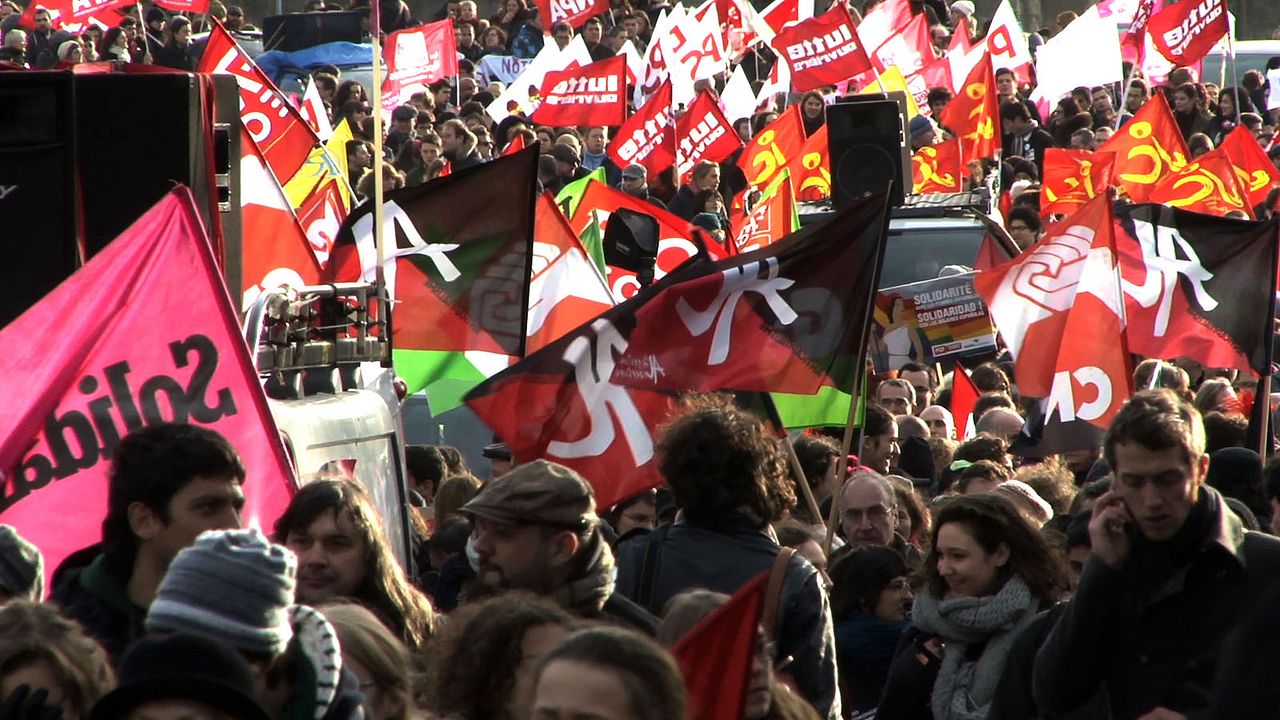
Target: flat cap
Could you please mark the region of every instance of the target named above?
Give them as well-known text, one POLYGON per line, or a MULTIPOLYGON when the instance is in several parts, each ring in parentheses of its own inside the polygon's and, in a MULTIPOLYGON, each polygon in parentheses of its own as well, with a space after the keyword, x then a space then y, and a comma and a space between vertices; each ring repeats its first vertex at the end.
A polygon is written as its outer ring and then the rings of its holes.
POLYGON ((577 529, 584 529, 597 520, 593 489, 579 473, 565 466, 543 460, 537 460, 519 466, 507 473, 486 483, 478 494, 460 509, 462 513, 497 522, 511 524, 538 524, 577 529))

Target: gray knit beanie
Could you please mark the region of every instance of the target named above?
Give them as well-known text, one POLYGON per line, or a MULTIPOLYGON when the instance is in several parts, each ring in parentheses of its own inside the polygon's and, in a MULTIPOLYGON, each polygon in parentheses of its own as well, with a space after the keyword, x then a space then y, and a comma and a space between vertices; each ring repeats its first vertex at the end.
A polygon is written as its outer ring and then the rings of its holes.
POLYGON ((192 546, 181 551, 172 562, 147 615, 144 626, 148 632, 185 632, 220 640, 243 652, 274 656, 283 653, 293 635, 288 612, 294 601, 297 564, 296 556, 285 547, 273 544, 258 529, 204 531, 192 546))
POLYGON ((0 524, 0 589, 14 597, 21 597, 37 602, 43 601, 44 589, 44 567, 43 556, 38 548, 20 536, 12 526, 0 524))

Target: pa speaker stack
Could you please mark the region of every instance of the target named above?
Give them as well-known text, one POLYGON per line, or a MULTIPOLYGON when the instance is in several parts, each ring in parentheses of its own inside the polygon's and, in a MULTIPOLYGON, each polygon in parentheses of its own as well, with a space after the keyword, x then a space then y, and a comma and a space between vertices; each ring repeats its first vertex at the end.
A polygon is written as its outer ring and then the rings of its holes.
POLYGON ((829 152, 832 175, 832 203, 837 210, 846 207, 863 197, 883 191, 887 181, 892 181, 890 192, 890 205, 901 205, 911 183, 911 163, 906 131, 906 96, 900 92, 849 96, 827 108, 826 115, 829 137, 829 152))

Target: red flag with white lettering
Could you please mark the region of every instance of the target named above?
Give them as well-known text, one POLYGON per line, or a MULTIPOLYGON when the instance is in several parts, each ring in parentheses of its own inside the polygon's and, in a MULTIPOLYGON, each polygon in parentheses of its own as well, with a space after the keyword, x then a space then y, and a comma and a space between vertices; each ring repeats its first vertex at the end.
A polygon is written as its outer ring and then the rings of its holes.
POLYGON ((320 142, 314 130, 224 28, 215 21, 196 71, 235 76, 239 87, 241 122, 278 181, 287 182, 306 161, 313 147, 320 142))
POLYGON ((683 116, 676 121, 676 135, 678 139, 676 151, 678 177, 685 178, 697 162, 703 160, 719 162, 727 158, 743 146, 742 140, 724 115, 715 99, 710 93, 702 91, 683 116))
POLYGON ((387 77, 383 83, 382 104, 384 113, 389 113, 399 106, 408 103, 413 94, 426 91, 428 86, 440 80, 458 75, 457 53, 452 22, 447 19, 432 23, 391 33, 386 40, 387 77))
POLYGON ((1229 31, 1225 0, 1185 0, 1176 4, 1168 6, 1150 17, 1147 29, 1157 50, 1169 61, 1179 65, 1190 65, 1199 61, 1229 31))
POLYGON ((131 0, 94 0, 90 2, 83 2, 76 0, 51 0, 46 2, 30 3, 18 21, 21 26, 32 30, 35 26, 35 13, 42 9, 50 13, 50 28, 55 29, 66 29, 70 32, 80 32, 92 24, 106 28, 115 27, 123 18, 116 9, 134 4, 131 0))
POLYGON ((847 8, 843 3, 837 3, 823 15, 799 23, 781 32, 774 38, 772 45, 779 55, 786 58, 792 72, 792 88, 794 92, 805 92, 829 85, 834 85, 872 69, 872 64, 863 46, 847 8))
POLYGON ((298 220, 307 238, 310 247, 318 264, 323 268, 327 263, 339 230, 348 213, 344 204, 338 178, 333 178, 311 193, 298 208, 298 220))
POLYGON ((5 399, 5 412, 0 415, 0 523, 11 525, 43 551, 46 576, 74 551, 99 542, 108 499, 108 472, 112 452, 127 433, 163 422, 192 423, 222 433, 238 452, 246 467, 244 520, 269 528, 288 503, 294 479, 229 298, 189 189, 178 186, 69 278, 0 332, 0 338, 10 347, 30 347, 38 337, 39 362, 23 351, 0 354, 0 391, 5 399))
POLYGON ((645 167, 649 176, 654 177, 674 164, 676 154, 674 121, 671 114, 672 88, 669 80, 662 84, 646 103, 621 125, 614 141, 608 147, 609 157, 620 167, 635 163, 645 167))
POLYGON ((780 178, 777 190, 770 196, 761 200, 756 207, 739 222, 735 223, 730 237, 726 239, 726 248, 730 254, 741 254, 773 244, 783 239, 797 229, 794 225, 797 215, 794 191, 789 178, 780 178))
POLYGON ((578 67, 547 73, 541 87, 542 102, 530 117, 536 123, 549 126, 619 126, 625 121, 627 107, 626 58, 622 55, 616 55, 605 60, 578 67))
POLYGON ((606 311, 615 304, 606 283, 577 236, 573 232, 552 194, 544 193, 537 201, 532 269, 530 281, 526 353, 531 353, 547 345, 606 311))
POLYGON ((610 8, 609 0, 537 0, 539 15, 543 20, 542 26, 545 34, 550 34, 552 26, 559 22, 567 22, 576 29, 582 25, 590 18, 603 13, 609 12, 610 8))

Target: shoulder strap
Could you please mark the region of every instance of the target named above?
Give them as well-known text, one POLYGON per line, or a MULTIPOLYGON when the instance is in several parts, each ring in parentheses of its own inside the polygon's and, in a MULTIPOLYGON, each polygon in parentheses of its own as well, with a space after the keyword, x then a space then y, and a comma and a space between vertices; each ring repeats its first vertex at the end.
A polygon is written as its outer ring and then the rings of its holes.
POLYGON ((668 525, 654 530, 644 540, 644 550, 640 573, 637 583, 635 597, 631 600, 654 615, 659 615, 660 609, 655 610, 651 606, 656 590, 658 575, 658 569, 662 546, 670 526, 668 525))
POLYGON ((775 629, 787 565, 795 552, 794 548, 782 547, 775 559, 770 572, 766 589, 762 621, 766 637, 771 642, 775 640, 775 629))

